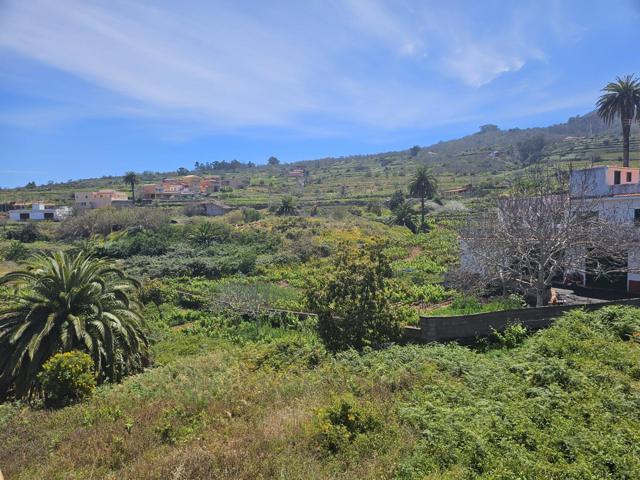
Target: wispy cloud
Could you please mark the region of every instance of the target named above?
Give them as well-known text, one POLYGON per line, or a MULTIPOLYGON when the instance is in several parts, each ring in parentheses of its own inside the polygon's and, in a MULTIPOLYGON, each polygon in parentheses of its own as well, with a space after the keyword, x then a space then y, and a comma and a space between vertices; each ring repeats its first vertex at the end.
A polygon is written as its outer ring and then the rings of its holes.
MULTIPOLYGON (((462 2, 454 6, 437 1, 379 0, 313 0, 309 2, 178 2, 174 3, 73 0, 8 0, 0 6, 0 50, 54 68, 82 81, 77 95, 83 99, 82 104, 70 94, 57 98, 59 104, 46 111, 36 108, 7 111, 0 116, 0 122, 33 127, 78 116, 109 115, 187 121, 209 131, 263 127, 282 127, 321 134, 331 130, 330 124, 348 124, 379 129, 422 128, 475 114, 469 111, 491 105, 492 94, 478 94, 506 74, 517 74, 527 67, 546 60, 546 49, 554 39, 562 42, 557 27, 569 13, 552 0, 491 5, 480 2, 462 2)), ((571 41, 576 41, 585 28, 574 20, 569 23, 571 41)), ((48 80, 43 77, 37 87, 46 91, 48 80)), ((33 87, 28 95, 39 96, 33 87)))

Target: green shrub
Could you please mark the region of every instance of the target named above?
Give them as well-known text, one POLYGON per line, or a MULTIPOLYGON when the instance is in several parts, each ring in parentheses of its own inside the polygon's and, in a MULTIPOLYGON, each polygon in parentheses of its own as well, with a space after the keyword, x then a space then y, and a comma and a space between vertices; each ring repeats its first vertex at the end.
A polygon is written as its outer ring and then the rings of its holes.
POLYGON ((38 240, 46 240, 46 236, 42 235, 37 228, 36 224, 32 223, 28 223, 15 230, 10 230, 5 233, 5 238, 12 240, 17 240, 24 243, 30 243, 34 242, 38 240))
POLYGON ((637 309, 623 306, 609 306, 596 311, 591 314, 596 324, 602 328, 611 332, 620 338, 626 340, 633 338, 640 332, 640 315, 637 309))
POLYGON ((159 310, 159 306, 164 303, 176 301, 177 296, 176 291, 168 285, 157 279, 153 279, 143 285, 139 292, 139 298, 144 304, 153 303, 159 310))
POLYGON ((504 348, 514 348, 520 346, 526 338, 528 334, 528 330, 521 324, 513 324, 515 325, 510 325, 502 332, 494 331, 492 337, 498 345, 504 348))
POLYGON ((290 336, 277 339, 261 348, 256 353, 251 356, 252 363, 258 368, 271 368, 278 370, 294 366, 303 366, 307 368, 313 368, 319 365, 326 353, 322 345, 307 336, 297 334, 290 336))
POLYGON ((225 242, 229 237, 231 233, 230 226, 220 223, 205 222, 190 228, 187 232, 187 238, 193 245, 204 248, 208 247, 215 244, 225 242))
POLYGON ((112 232, 125 230, 129 228, 141 228, 151 230, 157 230, 169 224, 170 219, 167 211, 160 208, 125 208, 119 209, 109 207, 89 210, 65 219, 59 226, 59 234, 65 238, 89 238, 95 234, 107 235, 112 232))
POLYGON ((345 396, 335 400, 332 405, 317 410, 315 420, 315 435, 317 443, 325 450, 334 454, 343 450, 360 436, 365 435, 377 429, 381 424, 379 414, 367 405, 360 404, 352 396, 345 396))
POLYGON ((165 254, 169 248, 168 232, 156 232, 145 230, 125 235, 116 241, 107 243, 103 246, 97 247, 96 252, 97 256, 106 256, 114 258, 127 258, 136 255, 159 256, 165 254))
POLYGON ((259 211, 255 209, 251 208, 245 208, 243 209, 242 210, 243 218, 245 223, 249 223, 257 221, 259 221, 262 217, 259 211))
POLYGON ((3 256, 5 260, 12 261, 17 261, 25 259, 29 256, 29 252, 28 248, 23 245, 20 241, 14 239, 3 251, 3 256))
POLYGON ((45 363, 38 377, 44 396, 46 406, 57 408, 65 406, 88 397, 93 393, 96 383, 93 360, 88 354, 77 351, 55 354, 45 363))
POLYGON ((308 304, 312 312, 318 314, 318 333, 328 349, 334 352, 351 348, 361 350, 367 346, 377 346, 396 341, 399 337, 404 319, 401 311, 391 304, 389 281, 393 274, 388 260, 383 253, 384 245, 374 244, 356 250, 345 245, 339 251, 333 265, 333 270, 324 276, 309 283, 306 291, 308 304))
POLYGON ((170 309, 168 313, 164 316, 166 323, 170 326, 174 326, 197 322, 198 321, 206 317, 206 313, 201 311, 189 310, 182 310, 174 307, 170 309))

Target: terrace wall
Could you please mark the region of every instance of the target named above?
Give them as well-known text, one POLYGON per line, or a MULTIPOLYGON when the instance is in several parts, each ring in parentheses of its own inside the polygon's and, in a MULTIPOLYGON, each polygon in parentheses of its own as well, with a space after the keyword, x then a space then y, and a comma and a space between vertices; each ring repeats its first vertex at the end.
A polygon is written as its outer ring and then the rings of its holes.
POLYGON ((553 306, 502 311, 459 316, 439 317, 421 317, 419 327, 404 327, 404 343, 423 343, 456 341, 460 343, 473 343, 477 338, 489 336, 494 330, 501 331, 510 325, 518 323, 530 330, 536 330, 550 326, 557 317, 568 311, 581 308, 590 311, 612 305, 622 305, 640 307, 640 298, 636 298, 581 305, 553 306))

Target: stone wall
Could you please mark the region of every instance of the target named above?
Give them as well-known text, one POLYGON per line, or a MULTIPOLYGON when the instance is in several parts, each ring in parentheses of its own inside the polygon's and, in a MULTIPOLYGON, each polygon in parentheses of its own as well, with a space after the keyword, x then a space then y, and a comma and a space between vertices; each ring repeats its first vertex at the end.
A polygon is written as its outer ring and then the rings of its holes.
POLYGON ((507 326, 518 323, 530 330, 536 330, 550 326, 557 317, 570 310, 582 308, 589 311, 612 305, 623 305, 640 307, 640 299, 636 298, 584 305, 556 306, 511 310, 460 316, 438 317, 421 317, 419 327, 406 327, 404 333, 404 343, 423 343, 456 341, 460 343, 471 343, 480 337, 485 337, 489 335, 495 330, 499 331, 504 330, 507 326))

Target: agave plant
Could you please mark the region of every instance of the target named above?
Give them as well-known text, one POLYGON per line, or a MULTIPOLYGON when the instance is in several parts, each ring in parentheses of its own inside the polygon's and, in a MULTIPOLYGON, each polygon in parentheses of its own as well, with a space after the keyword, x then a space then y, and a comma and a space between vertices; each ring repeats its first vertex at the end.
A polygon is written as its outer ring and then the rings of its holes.
POLYGON ((148 342, 142 329, 143 321, 139 312, 139 305, 131 297, 131 292, 139 287, 138 282, 127 276, 110 261, 95 259, 83 252, 69 255, 62 251, 51 254, 35 256, 27 269, 8 273, 0 278, 0 284, 10 284, 16 287, 16 298, 0 311, 0 399, 12 392, 17 397, 31 395, 37 388, 36 376, 45 362, 55 353, 76 350, 86 351, 93 359, 99 381, 118 381, 122 375, 135 370, 147 361, 148 342))

